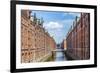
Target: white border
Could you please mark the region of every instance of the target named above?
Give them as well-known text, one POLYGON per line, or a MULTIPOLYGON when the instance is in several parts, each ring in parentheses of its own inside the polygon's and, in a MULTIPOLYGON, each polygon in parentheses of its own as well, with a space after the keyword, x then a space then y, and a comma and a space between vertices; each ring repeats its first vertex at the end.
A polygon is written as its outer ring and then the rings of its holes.
POLYGON ((27 68, 33 68, 46 67, 65 66, 79 65, 94 64, 94 10, 92 9, 76 8, 64 7, 56 7, 46 6, 42 6, 28 5, 16 5, 16 69, 27 68), (20 34, 21 30, 21 24, 20 26, 21 22, 21 9, 26 9, 35 10, 39 10, 54 11, 63 11, 78 12, 85 12, 90 13, 90 60, 86 60, 76 61, 68 61, 58 62, 60 63, 56 62, 44 62, 40 63, 42 62, 34 63, 28 63, 24 64, 26 63, 21 63, 21 55, 20 57, 21 52, 21 48, 20 45, 21 47, 20 43, 21 45, 20 39, 21 41, 21 36, 20 38, 21 32, 20 34))

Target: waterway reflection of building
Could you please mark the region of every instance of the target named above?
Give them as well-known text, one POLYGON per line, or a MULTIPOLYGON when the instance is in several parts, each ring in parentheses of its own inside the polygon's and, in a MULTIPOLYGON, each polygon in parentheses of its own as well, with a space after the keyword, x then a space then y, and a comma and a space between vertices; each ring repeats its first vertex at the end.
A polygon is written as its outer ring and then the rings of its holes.
POLYGON ((57 47, 56 51, 52 51, 52 56, 47 59, 47 62, 54 61, 54 62, 61 61, 67 61, 67 58, 63 50, 63 49, 60 48, 59 50, 57 47))

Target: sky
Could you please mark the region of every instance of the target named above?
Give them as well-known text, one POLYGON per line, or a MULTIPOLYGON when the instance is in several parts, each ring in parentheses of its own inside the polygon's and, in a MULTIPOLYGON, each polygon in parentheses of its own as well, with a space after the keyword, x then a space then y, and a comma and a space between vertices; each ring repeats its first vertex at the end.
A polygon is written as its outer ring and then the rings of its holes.
POLYGON ((35 15, 33 14, 36 13, 36 17, 41 19, 42 17, 44 21, 43 26, 50 35, 50 36, 54 38, 55 42, 58 44, 62 42, 63 40, 64 38, 65 40, 65 36, 66 37, 69 30, 73 23, 73 21, 75 21, 76 16, 80 17, 80 13, 68 12, 60 12, 56 11, 58 12, 48 11, 35 11, 33 10, 31 14, 31 15, 35 15))

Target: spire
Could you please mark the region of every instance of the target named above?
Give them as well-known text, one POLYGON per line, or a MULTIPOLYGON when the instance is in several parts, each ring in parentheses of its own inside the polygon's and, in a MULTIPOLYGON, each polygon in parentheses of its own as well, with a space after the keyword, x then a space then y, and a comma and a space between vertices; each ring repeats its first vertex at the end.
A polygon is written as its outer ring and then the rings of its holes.
POLYGON ((34 17, 33 15, 34 18, 34 22, 36 19, 36 13, 34 13, 34 17))
POLYGON ((37 24, 40 25, 40 19, 37 19, 37 24))
POLYGON ((29 10, 29 18, 31 18, 31 14, 32 12, 33 11, 29 10))
POLYGON ((42 17, 41 20, 40 24, 43 26, 44 21, 42 17))
POLYGON ((40 22, 40 18, 38 22, 40 23, 38 24, 42 24, 40 22))
POLYGON ((78 16, 76 16, 76 24, 77 22, 78 16))
POLYGON ((35 12, 33 18, 34 16, 34 20, 33 20, 35 23, 36 25, 37 21, 36 13, 35 12))

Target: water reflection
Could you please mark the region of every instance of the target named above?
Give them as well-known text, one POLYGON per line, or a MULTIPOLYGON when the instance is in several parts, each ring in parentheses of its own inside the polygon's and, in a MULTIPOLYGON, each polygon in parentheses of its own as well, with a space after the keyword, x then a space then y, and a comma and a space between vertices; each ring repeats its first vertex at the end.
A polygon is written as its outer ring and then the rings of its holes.
POLYGON ((54 61, 65 61, 66 59, 64 53, 61 51, 56 51, 55 53, 55 57, 54 61))
POLYGON ((60 51, 56 51, 52 52, 52 56, 48 58, 49 59, 45 61, 63 61, 67 60, 63 51, 61 49, 60 51))

